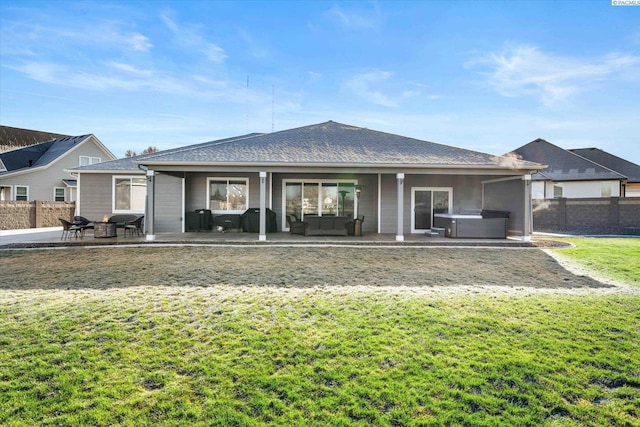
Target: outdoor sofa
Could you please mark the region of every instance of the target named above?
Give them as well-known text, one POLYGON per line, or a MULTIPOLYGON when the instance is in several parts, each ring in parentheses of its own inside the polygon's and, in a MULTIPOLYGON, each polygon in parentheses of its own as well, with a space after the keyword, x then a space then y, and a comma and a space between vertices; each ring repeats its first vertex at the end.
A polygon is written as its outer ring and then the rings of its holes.
POLYGON ((305 229, 305 235, 328 235, 347 236, 348 232, 348 226, 349 218, 345 216, 321 216, 307 215, 304 217, 305 229))

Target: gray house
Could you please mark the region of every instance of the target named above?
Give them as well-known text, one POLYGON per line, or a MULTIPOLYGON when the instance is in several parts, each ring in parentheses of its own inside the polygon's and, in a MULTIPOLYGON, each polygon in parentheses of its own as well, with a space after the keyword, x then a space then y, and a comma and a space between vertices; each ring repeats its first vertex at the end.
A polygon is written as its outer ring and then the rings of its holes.
POLYGON ((627 180, 623 185, 621 189, 621 197, 640 197, 640 165, 631 162, 597 148, 581 148, 579 149, 570 149, 571 152, 618 173, 625 176, 627 180))
POLYGON ((186 214, 199 209, 210 209, 214 215, 241 214, 253 207, 259 214, 259 240, 267 239, 267 212, 274 213, 278 231, 289 231, 288 216, 294 214, 297 218, 331 216, 364 217, 363 232, 395 235, 395 240, 402 241, 406 233, 424 233, 432 228, 434 215, 463 215, 485 209, 509 211, 508 233, 528 240, 531 230, 531 175, 545 165, 502 157, 329 121, 324 123, 266 134, 253 134, 220 140, 124 159, 76 168, 71 171, 78 177, 80 214, 91 219, 97 219, 117 213, 145 213, 147 240, 154 240, 157 233, 186 231, 186 214))
MULTIPOLYGON (((35 144, 0 153, 0 200, 8 200, 75 201, 77 197, 76 190, 77 185, 76 178, 66 170, 79 166, 88 165, 116 158, 94 135, 82 135, 80 136, 58 137, 35 144)), ((2 126, 4 134, 16 136, 15 128, 10 128, 2 126)), ((28 134, 33 137, 33 133, 28 134)))
POLYGON ((539 138, 507 154, 524 160, 546 164, 545 168, 532 175, 532 198, 537 199, 566 198, 572 199, 585 198, 600 198, 619 197, 623 194, 627 181, 627 177, 617 171, 611 169, 569 150, 566 150, 547 141, 539 138))

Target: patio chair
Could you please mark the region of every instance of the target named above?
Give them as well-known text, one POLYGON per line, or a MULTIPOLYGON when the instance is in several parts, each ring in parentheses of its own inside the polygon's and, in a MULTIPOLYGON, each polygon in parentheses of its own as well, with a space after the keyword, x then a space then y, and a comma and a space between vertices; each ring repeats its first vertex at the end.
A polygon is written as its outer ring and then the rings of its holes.
POLYGON ((286 216, 289 227, 291 235, 292 234, 300 234, 304 235, 305 233, 306 224, 302 221, 299 221, 295 215, 291 214, 286 216))
POLYGON ((124 228, 124 236, 126 237, 128 231, 130 234, 132 238, 134 234, 134 232, 137 236, 141 236, 142 222, 144 218, 144 215, 141 216, 137 217, 135 220, 125 223, 124 228))
POLYGON ((79 233, 82 239, 83 230, 81 226, 72 223, 64 219, 60 218, 59 219, 62 224, 63 228, 61 240, 65 240, 71 237, 71 233, 73 233, 74 237, 77 238, 79 233))
POLYGON ((81 227, 83 232, 87 229, 95 229, 95 225, 94 222, 82 216, 74 216, 73 219, 73 223, 74 225, 78 225, 81 227))

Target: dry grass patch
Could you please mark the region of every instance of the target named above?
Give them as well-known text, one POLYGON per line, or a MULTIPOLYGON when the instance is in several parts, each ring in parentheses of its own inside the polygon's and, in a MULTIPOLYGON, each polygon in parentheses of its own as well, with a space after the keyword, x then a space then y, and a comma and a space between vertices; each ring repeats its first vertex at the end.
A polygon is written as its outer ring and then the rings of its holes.
POLYGON ((424 287, 489 286, 546 289, 600 288, 607 286, 585 276, 577 276, 564 269, 553 258, 538 250, 472 249, 438 248, 424 249, 402 248, 332 248, 194 247, 117 247, 111 248, 17 251, 3 252, 3 268, 0 274, 0 289, 101 289, 143 286, 209 286, 221 284, 234 286, 311 287, 323 286, 330 287, 424 287))

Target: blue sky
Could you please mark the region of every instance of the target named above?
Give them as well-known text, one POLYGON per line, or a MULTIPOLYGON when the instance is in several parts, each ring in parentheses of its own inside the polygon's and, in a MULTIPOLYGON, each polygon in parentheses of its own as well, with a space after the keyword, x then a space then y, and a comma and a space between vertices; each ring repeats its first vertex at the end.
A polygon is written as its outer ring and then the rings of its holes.
POLYGON ((140 151, 151 145, 164 149, 253 132, 270 132, 332 120, 494 154, 503 154, 540 137, 564 148, 597 147, 640 164, 640 7, 615 7, 608 1, 421 1, 333 2, 247 1, 84 1, 80 2, 4 0, 0 5, 0 122, 4 125, 76 135, 92 132, 119 158, 129 149, 140 151))

